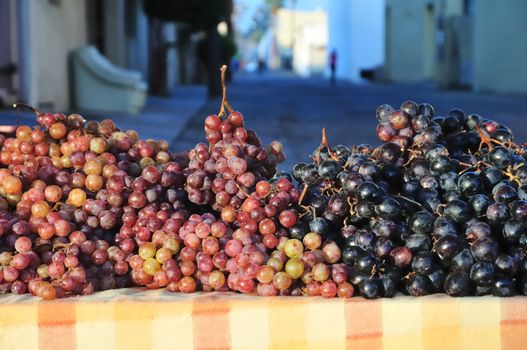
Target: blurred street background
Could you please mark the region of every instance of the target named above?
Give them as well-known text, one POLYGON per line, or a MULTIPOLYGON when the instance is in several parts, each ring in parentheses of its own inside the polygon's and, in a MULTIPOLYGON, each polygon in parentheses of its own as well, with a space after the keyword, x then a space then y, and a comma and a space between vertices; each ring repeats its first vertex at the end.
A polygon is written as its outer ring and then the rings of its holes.
POLYGON ((0 124, 33 123, 34 117, 26 111, 15 112, 10 106, 15 102, 25 102, 43 111, 78 112, 91 119, 112 118, 121 129, 135 128, 143 138, 167 139, 175 151, 189 148, 204 140, 203 121, 207 114, 218 113, 221 89, 219 67, 228 64, 228 91, 231 104, 245 115, 247 127, 256 130, 266 143, 276 139, 283 143, 288 157, 284 168, 305 158, 320 141, 321 128, 326 126, 331 144, 375 143, 375 107, 386 102, 396 107, 407 99, 434 104, 438 115, 446 114, 453 107, 494 119, 511 127, 517 140, 527 140, 525 103, 527 95, 527 41, 522 38, 527 31, 527 1, 423 0, 107 0, 0 0, 0 124))

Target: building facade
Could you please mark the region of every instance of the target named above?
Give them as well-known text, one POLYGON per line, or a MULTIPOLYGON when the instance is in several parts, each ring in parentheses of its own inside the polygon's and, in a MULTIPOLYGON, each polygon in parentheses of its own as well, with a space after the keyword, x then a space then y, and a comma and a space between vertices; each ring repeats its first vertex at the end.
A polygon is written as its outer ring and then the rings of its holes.
POLYGON ((527 22, 523 18, 527 11, 527 2, 521 0, 499 1, 449 0, 386 0, 385 13, 385 23, 386 27, 384 76, 388 81, 399 82, 412 82, 433 81, 443 88, 460 87, 471 88, 475 91, 521 94, 527 93, 527 65, 524 60, 527 55, 527 41, 522 37, 527 31, 527 22))
POLYGON ((173 23, 167 23, 148 19, 142 8, 142 0, 50 0, 46 1, 26 0, 0 0, 0 82, 0 100, 6 106, 16 101, 25 102, 41 109, 64 111, 73 109, 72 75, 70 71, 69 58, 74 50, 85 45, 93 45, 115 65, 141 72, 154 93, 165 93, 180 81, 180 67, 177 39, 180 27, 173 23))
POLYGON ((318 75, 323 74, 326 68, 327 62, 328 28, 328 17, 326 12, 322 10, 307 11, 299 10, 279 9, 276 15, 276 36, 278 52, 281 58, 281 62, 292 59, 292 67, 295 72, 302 76, 318 75))
POLYGON ((527 32, 527 22, 525 18, 527 11, 527 1, 521 0, 510 0, 506 1, 473 1, 473 54, 474 58, 473 73, 474 77, 473 88, 477 91, 490 91, 502 93, 527 94, 527 41, 524 36, 527 32))
POLYGON ((446 54, 449 50, 446 35, 446 26, 451 23, 453 18, 457 18, 464 15, 463 0, 408 0, 404 1, 386 0, 385 13, 385 58, 384 73, 387 80, 399 82, 414 82, 434 80, 446 73, 439 72, 447 68, 440 68, 444 63, 446 54))
POLYGON ((384 60, 384 0, 308 0, 296 1, 286 1, 286 7, 279 10, 272 22, 272 26, 264 38, 260 52, 270 67, 293 68, 296 73, 304 76, 324 74, 330 76, 328 58, 334 50, 337 55, 336 78, 355 81, 361 81, 361 71, 374 69, 382 65, 384 60))
POLYGON ((52 107, 62 109, 69 107, 70 96, 68 68, 68 52, 87 43, 85 9, 84 0, 76 0, 57 2, 21 0, 0 0, 0 23, 9 29, 0 31, 0 46, 6 49, 0 50, 0 68, 11 64, 12 70, 7 73, 4 69, 0 81, 1 99, 8 102, 20 100, 36 106, 52 107))
POLYGON ((383 15, 385 0, 328 0, 327 5, 329 28, 329 39, 328 48, 329 52, 336 50, 338 57, 336 71, 337 78, 355 81, 361 81, 361 71, 374 69, 384 64, 384 41, 385 33, 383 15))

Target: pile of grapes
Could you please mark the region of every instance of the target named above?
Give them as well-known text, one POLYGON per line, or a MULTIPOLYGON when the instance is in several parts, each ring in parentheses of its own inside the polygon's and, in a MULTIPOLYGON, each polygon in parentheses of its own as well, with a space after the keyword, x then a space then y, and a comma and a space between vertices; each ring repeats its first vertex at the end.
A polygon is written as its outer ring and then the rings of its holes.
POLYGON ((300 296, 349 297, 359 294, 367 298, 393 297, 398 291, 415 296, 443 292, 453 296, 493 294, 501 297, 527 293, 527 186, 526 148, 513 143, 511 130, 495 122, 454 109, 444 117, 434 116, 433 106, 406 101, 397 111, 385 104, 377 108, 379 147, 367 145, 330 147, 325 135, 308 162, 295 165, 290 174, 275 170, 285 158, 281 144, 276 141, 265 147, 254 131, 246 129, 243 115, 232 109, 224 94, 220 112, 205 119, 205 140, 189 151, 172 153, 166 141, 142 140, 135 131, 120 131, 112 121, 87 122, 80 116, 36 112, 37 127, 18 126, 14 135, 0 135, 0 293, 29 293, 47 300, 74 295, 89 295, 96 291, 136 286, 187 293, 198 291, 234 291, 265 296, 284 295, 300 296))
POLYGON ((469 115, 458 109, 451 110, 445 117, 435 116, 432 105, 405 101, 398 110, 388 105, 381 105, 375 113, 378 120, 377 136, 383 143, 377 148, 367 145, 330 147, 324 137, 321 146, 314 151, 310 162, 296 164, 291 173, 304 190, 299 204, 303 208, 300 232, 318 235, 335 241, 342 249, 341 261, 346 265, 349 280, 365 298, 392 297, 397 291, 416 296, 443 292, 453 296, 481 295, 510 296, 520 293, 527 294, 527 260, 524 255, 527 248, 527 178, 526 146, 514 144, 511 129, 475 114, 469 115))

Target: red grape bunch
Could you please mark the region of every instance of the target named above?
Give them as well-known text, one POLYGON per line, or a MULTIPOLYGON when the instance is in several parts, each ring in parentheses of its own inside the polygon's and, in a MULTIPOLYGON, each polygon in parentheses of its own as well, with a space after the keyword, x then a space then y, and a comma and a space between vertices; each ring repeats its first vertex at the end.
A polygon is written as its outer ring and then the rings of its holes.
POLYGON ((19 126, 12 137, 0 136, 0 162, 4 167, 0 172, 0 249, 2 257, 1 289, 21 293, 28 291, 48 299, 70 294, 88 294, 99 289, 107 289, 129 285, 128 260, 138 243, 150 240, 151 231, 147 234, 138 227, 157 228, 158 222, 141 221, 134 232, 127 230, 131 215, 154 201, 156 208, 164 203, 163 208, 172 214, 175 208, 183 208, 187 200, 181 188, 185 180, 180 169, 188 164, 184 154, 175 156, 168 151, 168 144, 164 141, 140 140, 135 131, 120 132, 111 120, 86 123, 81 116, 34 112, 37 116, 38 127, 19 126))
POLYGON ((254 131, 245 128, 243 115, 239 112, 233 110, 227 100, 224 76, 226 70, 222 68, 223 97, 220 112, 216 115, 209 115, 205 120, 205 133, 208 144, 202 143, 197 144, 194 149, 189 152, 189 166, 186 170, 187 180, 185 187, 190 201, 200 205, 207 204, 217 211, 229 206, 239 208, 248 193, 252 192, 256 183, 262 179, 269 179, 276 173, 276 164, 282 162, 285 158, 281 144, 277 141, 273 141, 268 147, 263 147, 260 140, 254 131))

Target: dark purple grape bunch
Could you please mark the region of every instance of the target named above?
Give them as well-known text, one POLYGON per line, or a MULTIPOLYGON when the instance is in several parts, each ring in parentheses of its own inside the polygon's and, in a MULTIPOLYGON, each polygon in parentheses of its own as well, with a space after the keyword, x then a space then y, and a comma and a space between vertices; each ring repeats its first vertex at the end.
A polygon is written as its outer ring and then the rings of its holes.
POLYGON ((434 109, 430 104, 426 103, 418 104, 409 100, 403 103, 399 109, 395 109, 391 106, 387 104, 379 106, 376 111, 376 116, 379 123, 377 127, 377 136, 380 141, 394 143, 402 149, 405 149, 414 145, 426 145, 440 142, 442 138, 441 129, 439 125, 434 121, 434 109))
POLYGON ((524 147, 513 143, 512 132, 505 126, 474 114, 466 116, 461 109, 451 109, 445 117, 435 116, 433 106, 406 101, 398 111, 385 104, 377 109, 378 126, 377 133, 383 144, 375 149, 367 144, 354 147, 337 146, 347 159, 343 161, 325 141, 312 153, 312 163, 300 163, 294 166, 292 174, 302 190, 300 223, 324 239, 333 239, 342 249, 341 263, 348 267, 348 280, 361 295, 367 298, 389 297, 398 292, 418 296, 442 292, 453 296, 484 295, 508 296, 527 292, 527 258, 527 226, 522 222, 527 216, 526 160, 524 147))

